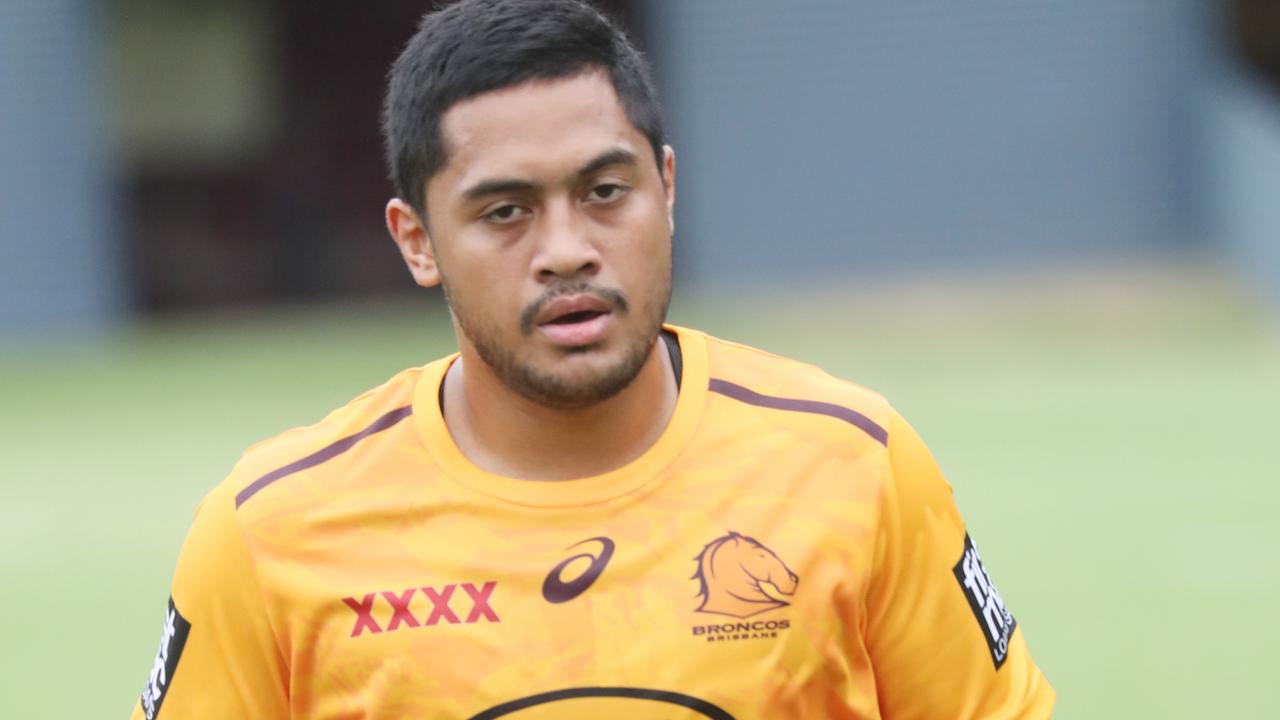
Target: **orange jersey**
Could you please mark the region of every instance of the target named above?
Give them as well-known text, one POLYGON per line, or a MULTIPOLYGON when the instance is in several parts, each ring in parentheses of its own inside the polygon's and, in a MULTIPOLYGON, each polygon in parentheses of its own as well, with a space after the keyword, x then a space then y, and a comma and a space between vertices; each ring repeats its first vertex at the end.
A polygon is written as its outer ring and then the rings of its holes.
POLYGON ((489 474, 468 463, 447 432, 437 399, 451 357, 398 375, 310 427, 295 429, 250 449, 228 479, 203 500, 179 559, 161 646, 133 718, 439 718, 473 720, 708 718, 725 719, 1049 717, 1055 694, 1029 656, 1022 633, 985 571, 933 459, 912 428, 878 395, 803 364, 678 328, 683 380, 674 414, 659 440, 639 459, 602 476, 555 482, 521 481, 489 474))

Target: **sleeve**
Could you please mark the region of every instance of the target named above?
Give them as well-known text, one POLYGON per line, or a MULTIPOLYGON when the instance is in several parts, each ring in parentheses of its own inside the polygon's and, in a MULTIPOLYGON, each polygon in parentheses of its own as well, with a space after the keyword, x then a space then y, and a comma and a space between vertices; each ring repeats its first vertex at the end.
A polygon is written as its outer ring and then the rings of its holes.
POLYGON ((953 501, 951 488, 918 434, 895 412, 891 421, 889 452, 890 472, 882 500, 873 571, 867 598, 867 646, 872 662, 882 714, 886 718, 1049 718, 1056 695, 1029 655, 1023 635, 984 568, 953 501))
POLYGON ((227 483, 209 494, 201 504, 180 553, 158 651, 132 715, 132 720, 259 719, 288 718, 288 670, 265 611, 262 593, 235 514, 234 498, 227 483))

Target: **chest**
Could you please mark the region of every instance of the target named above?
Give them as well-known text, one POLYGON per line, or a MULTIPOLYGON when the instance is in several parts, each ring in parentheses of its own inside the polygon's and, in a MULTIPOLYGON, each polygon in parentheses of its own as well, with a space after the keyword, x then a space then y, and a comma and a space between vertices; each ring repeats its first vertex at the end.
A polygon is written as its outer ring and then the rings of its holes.
POLYGON ((293 703, 299 717, 588 718, 828 718, 837 704, 855 717, 875 716, 874 682, 860 637, 865 614, 862 602, 874 545, 874 504, 849 494, 825 494, 800 486, 754 491, 749 482, 707 493, 696 484, 675 484, 636 503, 588 512, 545 512, 459 503, 408 508, 399 514, 343 520, 346 530, 313 544, 306 563, 281 563, 291 593, 277 602, 278 625, 287 627, 293 703))

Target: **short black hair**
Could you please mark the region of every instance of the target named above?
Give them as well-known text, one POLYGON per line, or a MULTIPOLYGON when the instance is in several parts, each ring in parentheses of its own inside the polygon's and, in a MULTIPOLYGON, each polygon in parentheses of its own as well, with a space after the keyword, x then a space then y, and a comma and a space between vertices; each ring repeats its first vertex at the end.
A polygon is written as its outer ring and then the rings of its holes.
POLYGON ((427 181, 447 163, 440 119, 449 108, 466 98, 530 81, 566 78, 599 68, 607 72, 629 121, 648 138, 661 172, 665 134, 662 113, 648 64, 620 28, 599 11, 581 0, 463 0, 424 15, 417 31, 390 69, 381 125, 390 174, 398 196, 422 215, 427 181))

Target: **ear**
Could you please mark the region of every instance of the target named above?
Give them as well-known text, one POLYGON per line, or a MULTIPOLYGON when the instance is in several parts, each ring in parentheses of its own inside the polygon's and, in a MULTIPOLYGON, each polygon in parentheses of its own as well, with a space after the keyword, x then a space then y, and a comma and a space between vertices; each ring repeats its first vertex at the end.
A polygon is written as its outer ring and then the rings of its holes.
POLYGON ((415 210, 407 203, 398 198, 392 198, 386 206, 386 221, 388 230, 393 240, 397 245, 408 268, 415 282, 422 287, 432 287, 439 284, 440 276, 432 243, 426 226, 415 210))
POLYGON ((674 149, 669 145, 664 145, 663 153, 662 179, 668 212, 669 230, 674 233, 675 176, 676 169, 674 149))

